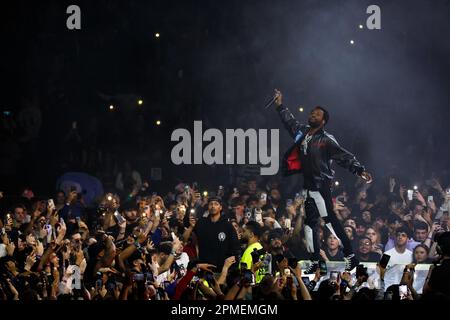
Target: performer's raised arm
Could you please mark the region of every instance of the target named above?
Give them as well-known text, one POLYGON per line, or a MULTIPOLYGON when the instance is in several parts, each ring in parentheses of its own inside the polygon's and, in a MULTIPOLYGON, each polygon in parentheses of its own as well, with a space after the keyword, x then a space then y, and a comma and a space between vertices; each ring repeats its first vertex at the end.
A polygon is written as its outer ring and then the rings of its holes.
POLYGON ((303 134, 308 130, 308 126, 300 123, 296 120, 294 116, 287 107, 282 104, 282 93, 277 89, 275 89, 275 104, 276 108, 285 127, 288 131, 292 138, 296 140, 296 141, 300 139, 303 134))

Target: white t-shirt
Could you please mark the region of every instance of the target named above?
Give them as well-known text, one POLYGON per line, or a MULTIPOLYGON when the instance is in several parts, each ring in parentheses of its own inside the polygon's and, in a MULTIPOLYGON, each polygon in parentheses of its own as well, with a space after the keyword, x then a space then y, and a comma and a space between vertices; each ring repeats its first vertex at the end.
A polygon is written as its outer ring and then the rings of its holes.
POLYGON ((398 264, 401 265, 406 265, 412 263, 413 259, 413 252, 407 249, 402 253, 397 252, 396 248, 395 247, 385 252, 385 254, 392 256, 391 257, 388 264, 390 266, 398 264))
POLYGON ((189 263, 189 257, 187 253, 183 251, 176 261, 177 264, 180 268, 181 277, 183 277, 186 273, 187 267, 189 263))
POLYGON ((3 243, 1 244, 0 245, 0 258, 1 258, 7 255, 6 248, 6 247, 3 243))

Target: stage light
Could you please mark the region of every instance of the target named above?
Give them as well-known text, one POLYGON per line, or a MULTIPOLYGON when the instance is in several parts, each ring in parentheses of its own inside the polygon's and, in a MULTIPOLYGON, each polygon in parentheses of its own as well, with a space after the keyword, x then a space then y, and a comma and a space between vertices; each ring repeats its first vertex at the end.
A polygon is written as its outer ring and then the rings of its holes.
POLYGON ((158 38, 160 37, 160 33, 155 33, 155 37, 158 38))
POLYGON ((140 98, 137 102, 138 105, 142 105, 143 104, 143 100, 141 99, 140 98))
POLYGON ((157 126, 161 125, 161 121, 159 120, 157 120, 156 123, 157 126))
POLYGON ((418 186, 416 185, 414 185, 413 188, 416 192, 418 190, 418 186))
POLYGON ((363 29, 363 25, 361 23, 359 26, 359 29, 363 29))
POLYGON ((112 106, 111 104, 109 107, 110 110, 113 110, 114 108, 113 104, 112 106))
POLYGON ((354 44, 354 40, 350 40, 350 44, 354 45, 352 44, 354 44))

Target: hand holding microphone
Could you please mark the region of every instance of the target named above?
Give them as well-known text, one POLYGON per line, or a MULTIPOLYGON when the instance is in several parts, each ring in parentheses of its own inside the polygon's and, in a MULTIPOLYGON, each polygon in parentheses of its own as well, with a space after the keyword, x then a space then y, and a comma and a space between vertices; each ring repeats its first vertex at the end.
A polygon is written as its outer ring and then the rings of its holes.
POLYGON ((275 103, 276 107, 280 107, 278 106, 282 105, 282 93, 277 89, 275 89, 275 94, 273 98, 268 102, 266 103, 265 108, 266 109, 270 107, 271 105, 275 103))

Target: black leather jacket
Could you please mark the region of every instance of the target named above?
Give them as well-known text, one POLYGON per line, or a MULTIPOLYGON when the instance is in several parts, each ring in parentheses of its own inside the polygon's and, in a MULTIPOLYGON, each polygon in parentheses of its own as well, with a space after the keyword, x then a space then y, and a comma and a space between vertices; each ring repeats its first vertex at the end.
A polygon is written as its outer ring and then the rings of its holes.
POLYGON ((297 121, 287 107, 280 105, 277 109, 283 123, 295 142, 284 155, 282 163, 282 171, 284 175, 289 175, 297 173, 303 173, 304 177, 304 188, 311 190, 318 190, 323 187, 328 186, 334 176, 334 172, 331 167, 334 159, 340 166, 347 169, 354 174, 360 175, 365 169, 358 161, 355 156, 340 146, 334 137, 322 129, 315 133, 308 144, 306 155, 302 143, 304 139, 310 129, 310 125, 302 125, 297 121))

